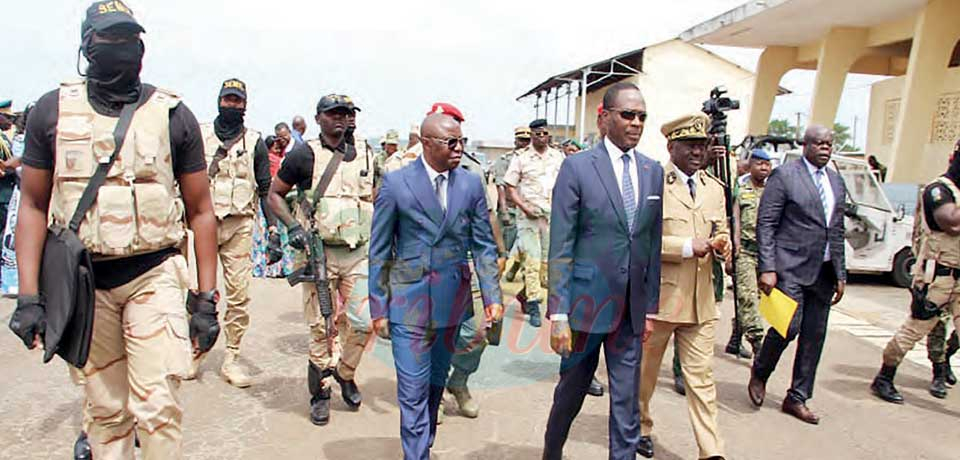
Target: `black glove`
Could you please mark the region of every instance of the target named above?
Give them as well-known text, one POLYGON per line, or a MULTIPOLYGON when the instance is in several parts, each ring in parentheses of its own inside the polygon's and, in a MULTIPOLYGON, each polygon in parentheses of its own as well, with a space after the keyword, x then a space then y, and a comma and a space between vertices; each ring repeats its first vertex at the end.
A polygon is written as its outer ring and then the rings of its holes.
POLYGON ((187 310, 191 315, 189 323, 190 338, 197 341, 197 346, 200 353, 204 353, 210 350, 214 346, 220 332, 220 327, 218 323, 216 306, 217 296, 216 291, 210 291, 202 293, 197 293, 191 290, 188 294, 187 301, 187 310))
POLYGON ((268 265, 272 265, 282 260, 284 254, 281 245, 280 235, 277 233, 271 233, 268 237, 268 245, 267 249, 268 257, 268 265))
POLYGON ((288 229, 288 242, 290 246, 298 250, 305 250, 309 239, 301 225, 296 224, 288 229))
POLYGON ((13 313, 9 323, 10 329, 20 338, 28 349, 33 349, 35 338, 38 337, 41 342, 43 341, 46 327, 46 319, 45 306, 42 298, 38 295, 22 295, 18 296, 16 309, 13 313))

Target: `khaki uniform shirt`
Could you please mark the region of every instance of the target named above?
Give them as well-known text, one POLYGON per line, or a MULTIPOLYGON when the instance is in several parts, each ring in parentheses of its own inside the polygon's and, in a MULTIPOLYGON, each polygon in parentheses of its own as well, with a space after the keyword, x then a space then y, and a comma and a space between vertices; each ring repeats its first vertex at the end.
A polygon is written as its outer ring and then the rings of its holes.
POLYGON ((663 223, 660 313, 652 317, 658 320, 673 323, 697 324, 718 318, 718 313, 714 298, 713 273, 714 254, 700 258, 683 256, 683 247, 690 238, 708 238, 712 236, 729 235, 725 217, 724 191, 722 185, 715 179, 699 170, 693 176, 696 186, 696 200, 692 198, 687 184, 680 179, 676 166, 670 163, 666 168, 663 198, 663 223))
POLYGON ((548 148, 542 155, 531 146, 517 153, 510 163, 503 180, 504 184, 517 188, 521 198, 529 205, 540 211, 540 215, 549 215, 551 208, 552 192, 564 155, 556 149, 548 148))

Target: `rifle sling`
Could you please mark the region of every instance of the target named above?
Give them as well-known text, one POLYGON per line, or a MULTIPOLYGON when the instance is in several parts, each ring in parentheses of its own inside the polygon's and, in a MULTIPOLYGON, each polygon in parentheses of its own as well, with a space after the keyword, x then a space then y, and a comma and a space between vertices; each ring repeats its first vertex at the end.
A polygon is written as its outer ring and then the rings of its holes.
POLYGON ((246 128, 243 129, 238 136, 226 142, 219 146, 208 168, 208 177, 213 178, 219 171, 219 163, 227 156, 230 149, 240 141, 245 138, 246 128))

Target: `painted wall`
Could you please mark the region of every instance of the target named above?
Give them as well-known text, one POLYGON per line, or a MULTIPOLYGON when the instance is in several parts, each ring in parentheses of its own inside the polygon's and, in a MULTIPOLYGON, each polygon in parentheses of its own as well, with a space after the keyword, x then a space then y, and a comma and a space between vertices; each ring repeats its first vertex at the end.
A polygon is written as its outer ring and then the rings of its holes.
MULTIPOLYGON (((909 170, 903 167, 897 168, 888 175, 888 182, 902 182, 907 178, 921 177, 926 182, 944 172, 953 146, 960 134, 960 68, 951 68, 946 71, 941 97, 934 112, 930 113, 924 125, 927 131, 925 138, 928 142, 909 154, 916 156, 917 160, 903 163, 913 167, 909 170)), ((866 153, 876 155, 881 162, 888 165, 893 164, 894 133, 899 116, 905 77, 901 76, 882 80, 872 85, 867 137, 866 153)))
MULTIPOLYGON (((672 40, 645 48, 644 55, 643 73, 628 80, 637 84, 645 96, 648 114, 645 130, 638 147, 640 151, 661 162, 669 161, 665 139, 660 132, 661 125, 682 115, 700 111, 712 88, 719 85, 727 86, 729 97, 740 100, 741 106, 739 111, 728 112, 728 131, 734 144, 739 143, 746 134, 754 79, 754 74, 698 47, 678 40, 672 40)), ((587 95, 586 120, 586 136, 596 135, 596 108, 601 103, 606 87, 595 90, 587 95)), ((579 101, 578 97, 577 116, 579 125, 579 101)))

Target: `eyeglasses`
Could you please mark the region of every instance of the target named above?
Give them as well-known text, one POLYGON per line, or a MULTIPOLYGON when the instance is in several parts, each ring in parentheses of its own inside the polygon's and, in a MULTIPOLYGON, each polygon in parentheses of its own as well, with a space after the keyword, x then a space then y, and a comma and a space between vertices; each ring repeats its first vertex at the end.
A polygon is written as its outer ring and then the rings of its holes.
POLYGON ((462 144, 465 148, 468 142, 468 137, 463 137, 441 138, 430 136, 422 136, 424 137, 438 141, 442 143, 446 143, 447 147, 451 150, 455 149, 458 144, 462 144))
POLYGON ((611 108, 606 111, 618 113, 621 118, 626 121, 632 121, 637 117, 641 122, 645 122, 647 118, 647 112, 643 111, 637 111, 611 108))
POLYGON ((537 137, 546 137, 550 135, 551 134, 547 131, 534 131, 533 133, 532 131, 532 136, 537 137))

